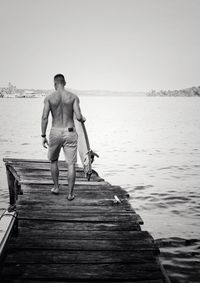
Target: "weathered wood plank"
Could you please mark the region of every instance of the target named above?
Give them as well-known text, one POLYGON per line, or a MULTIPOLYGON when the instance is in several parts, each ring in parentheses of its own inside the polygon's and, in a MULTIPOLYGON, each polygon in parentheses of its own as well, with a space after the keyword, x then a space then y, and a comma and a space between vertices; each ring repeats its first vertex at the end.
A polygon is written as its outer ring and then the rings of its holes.
MULTIPOLYGON (((22 175, 22 172, 21 175, 17 170, 17 174, 20 174, 20 179, 30 181, 35 180, 36 183, 36 180, 45 179, 43 180, 48 181, 52 179, 53 178, 49 175, 38 174, 37 176, 37 172, 35 175, 27 175, 25 171, 22 175)), ((83 174, 77 174, 76 176, 76 180, 80 182, 84 182, 82 181, 88 182, 87 177, 83 174)), ((90 182, 102 182, 105 180, 96 176, 92 176, 91 175, 90 182)), ((64 182, 68 178, 67 174, 60 174, 59 177, 59 183, 64 182)))
MULTIPOLYGON (((87 281, 83 280, 79 281, 81 280, 72 281, 67 279, 67 282, 66 280, 64 281, 59 279, 59 281, 53 281, 49 279, 47 280, 49 281, 43 280, 34 279, 30 279, 29 278, 28 283, 45 283, 43 282, 53 283, 57 282, 62 283, 75 283, 73 282, 80 283, 93 282, 98 283, 102 283, 101 279, 96 279, 95 282, 92 278, 92 282, 89 278, 87 281)), ((104 283, 137 283, 135 282, 142 283, 163 283, 165 282, 161 279, 156 279, 150 280, 152 279, 144 280, 139 280, 139 281, 135 279, 131 281, 129 280, 120 279, 120 281, 116 280, 108 279, 105 280, 104 278, 104 283)), ((27 283, 27 279, 23 279, 21 277, 18 281, 18 279, 4 279, 4 282, 7 283, 27 283)))
MULTIPOLYGON (((17 163, 17 164, 21 162, 26 163, 48 163, 49 165, 50 161, 47 159, 31 159, 15 158, 9 158, 5 157, 7 158, 3 158, 3 161, 6 163, 10 163, 12 164, 17 163)), ((65 163, 65 161, 60 160, 59 163, 65 163)))
MULTIPOLYGON (((32 168, 49 169, 50 167, 50 163, 49 161, 45 162, 39 162, 41 161, 35 162, 30 162, 25 160, 23 161, 21 160, 17 161, 17 160, 15 161, 5 162, 5 164, 11 166, 15 168, 32 168)), ((58 164, 59 168, 67 170, 68 169, 67 165, 65 161, 59 161, 58 164)), ((77 165, 76 163, 76 169, 84 171, 83 170, 83 168, 77 165)))
MULTIPOLYGON (((28 177, 34 176, 34 177, 38 175, 39 176, 45 176, 50 177, 51 175, 51 173, 50 168, 46 169, 47 170, 43 170, 36 168, 24 168, 16 167, 16 170, 20 176, 23 175, 30 176, 28 177)), ((76 171, 76 177, 85 177, 85 175, 84 171, 80 169, 77 166, 76 171)), ((68 176, 68 170, 61 170, 59 173, 59 177, 64 176, 64 177, 68 176)), ((92 173, 92 175, 91 178, 93 175, 92 173)))
POLYGON ((18 226, 19 224, 19 228, 23 227, 31 229, 37 229, 42 230, 46 229, 51 231, 52 229, 55 230, 70 230, 83 231, 87 230, 100 231, 98 230, 107 231, 140 231, 141 229, 139 224, 133 223, 128 222, 128 223, 119 222, 107 223, 99 223, 101 222, 94 223, 90 223, 84 222, 86 223, 80 222, 67 222, 49 221, 31 220, 33 221, 24 220, 20 220, 18 226))
POLYGON ((28 213, 38 213, 38 212, 42 213, 44 212, 54 214, 58 213, 62 213, 69 214, 77 216, 82 215, 90 215, 117 216, 126 216, 128 217, 133 215, 133 217, 136 213, 135 211, 127 210, 121 210, 116 208, 119 206, 114 206, 107 209, 103 206, 96 208, 98 207, 86 206, 88 207, 78 206, 69 206, 71 207, 64 206, 60 207, 57 205, 51 205, 53 206, 46 205, 43 207, 36 206, 25 204, 27 205, 18 205, 17 208, 18 214, 21 212, 25 211, 28 213))
POLYGON ((89 240, 93 239, 94 240, 109 239, 128 240, 130 239, 136 241, 139 239, 148 239, 149 242, 154 242, 154 241, 151 235, 146 231, 115 231, 89 230, 81 230, 77 232, 76 230, 51 229, 52 230, 32 229, 28 228, 30 227, 21 227, 19 230, 19 236, 28 237, 42 237, 42 239, 49 238, 58 238, 78 240, 80 239, 85 240, 89 240))
MULTIPOLYGON (((24 163, 26 164, 19 163, 15 163, 17 164, 10 165, 8 166, 13 166, 18 173, 18 170, 26 171, 30 171, 31 170, 35 172, 43 172, 50 171, 50 164, 46 165, 40 164, 32 164, 24 163)), ((68 169, 65 164, 64 166, 59 164, 59 170, 60 172, 65 171, 63 172, 68 172, 68 169)), ((76 172, 80 172, 84 173, 84 171, 82 167, 76 166, 76 172)))
MULTIPOLYGON (((40 180, 41 181, 47 184, 51 183, 52 179, 52 177, 50 176, 45 176, 41 175, 37 176, 27 176, 26 174, 22 174, 20 177, 20 179, 21 183, 30 182, 32 184, 41 184, 40 180)), ((88 182, 86 177, 84 176, 80 176, 76 178, 76 182, 80 183, 83 182, 88 182)), ((67 183, 67 176, 61 176, 59 177, 59 181, 61 184, 65 184, 65 180, 67 183)), ((96 180, 91 180, 94 181, 96 180)))
MULTIPOLYGON (((127 198, 122 195, 113 193, 114 192, 103 192, 103 191, 96 194, 95 191, 89 192, 80 191, 74 190, 75 198, 73 202, 73 204, 77 204, 80 202, 86 202, 94 203, 94 204, 98 201, 104 201, 108 200, 112 201, 114 206, 116 201, 115 196, 117 196, 120 201, 124 204, 125 204, 129 206, 131 205, 127 202, 127 198)), ((23 196, 19 198, 21 199, 28 200, 28 199, 35 200, 39 200, 41 201, 46 199, 46 201, 50 200, 60 202, 60 199, 64 199, 66 203, 66 198, 68 194, 68 190, 59 192, 59 195, 52 195, 51 191, 49 190, 45 192, 37 191, 39 192, 27 191, 23 191, 23 196)))
MULTIPOLYGON (((65 206, 67 210, 67 207, 76 206, 92 206, 96 207, 103 206, 109 207, 107 206, 117 206, 115 203, 115 199, 113 198, 103 199, 95 199, 81 198, 80 196, 76 196, 76 198, 72 201, 71 202, 67 201, 66 197, 63 195, 52 196, 52 194, 46 195, 45 199, 44 197, 43 199, 41 195, 39 196, 32 194, 34 195, 25 195, 19 196, 18 202, 20 205, 28 203, 31 205, 37 204, 42 206, 43 204, 48 203, 50 208, 51 205, 55 205, 59 202, 60 207, 65 206)), ((126 208, 130 208, 130 204, 128 203, 126 199, 122 199, 122 204, 117 205, 126 208)))
MULTIPOLYGON (((40 178, 36 179, 32 179, 24 178, 25 179, 20 179, 20 184, 37 184, 52 185, 53 187, 53 183, 52 179, 47 180, 40 178)), ((76 179, 75 184, 82 185, 94 186, 92 185, 104 186, 108 184, 107 182, 103 181, 100 182, 96 181, 89 181, 85 180, 81 181, 77 180, 76 179)), ((61 179, 59 184, 66 185, 68 184, 68 180, 66 179, 61 179)))
MULTIPOLYGON (((125 192, 119 190, 109 189, 106 187, 102 186, 98 189, 99 186, 96 188, 92 186, 87 187, 89 186, 80 185, 76 185, 74 189, 75 194, 77 194, 80 196, 87 198, 91 198, 93 199, 102 197, 107 198, 109 197, 114 198, 114 195, 116 195, 121 199, 127 199, 127 193, 123 193, 125 192)), ((27 194, 32 194, 39 195, 44 195, 44 197, 49 195, 53 198, 51 191, 49 190, 53 187, 48 186, 45 188, 38 187, 38 188, 30 186, 23 186, 23 190, 24 194, 29 195, 27 194)), ((64 195, 68 192, 68 186, 63 186, 65 187, 60 187, 59 194, 64 195)))
POLYGON ((64 202, 64 203, 60 205, 59 203, 51 203, 35 201, 23 202, 23 200, 20 200, 20 204, 17 205, 17 210, 20 211, 24 209, 25 210, 40 211, 52 209, 50 210, 57 212, 62 211, 60 212, 65 211, 69 213, 75 213, 73 212, 80 213, 97 213, 101 214, 108 213, 115 213, 124 214, 128 213, 135 214, 135 211, 131 211, 129 207, 122 207, 122 209, 120 205, 113 205, 108 207, 106 206, 100 206, 84 205, 86 206, 80 205, 68 205, 68 202, 64 202))
MULTIPOLYGON (((29 278, 28 283, 45 283, 43 282, 53 283, 57 282, 62 283, 75 283, 73 282, 80 283, 84 283, 89 282, 102 283, 101 279, 97 279, 94 281, 93 279, 91 282, 89 278, 87 281, 83 280, 73 281, 67 279, 67 282, 66 280, 64 281, 59 279, 59 281, 53 281, 49 280, 47 281, 35 279, 30 279, 29 278)), ((135 282, 142 283, 163 283, 165 282, 161 279, 153 280, 149 279, 146 281, 142 280, 136 281, 134 278, 134 281, 129 281, 121 279, 120 279, 120 283, 137 283, 135 282)), ((4 279, 4 282, 7 283, 27 283, 27 279, 22 279, 22 278, 20 279, 4 279)), ((114 280, 110 279, 104 279, 103 283, 119 283, 119 281, 114 280)))
POLYGON ((31 219, 40 220, 52 220, 72 222, 78 221, 83 222, 102 222, 106 223, 113 222, 121 222, 130 221, 138 223, 142 222, 141 221, 140 216, 136 214, 130 215, 124 215, 126 216, 120 215, 97 215, 99 214, 93 215, 83 214, 83 213, 78 215, 69 213, 61 212, 54 213, 53 211, 49 211, 47 212, 43 210, 43 211, 38 212, 26 210, 20 210, 18 214, 18 220, 25 219, 29 220, 27 219, 33 220, 31 219))
MULTIPOLYGON (((108 209, 108 210, 104 207, 103 206, 98 208, 90 206, 86 207, 80 206, 73 206, 67 207, 65 206, 59 207, 55 205, 49 206, 47 205, 43 207, 36 206, 30 205, 31 206, 25 205, 24 206, 20 205, 19 204, 17 208, 18 214, 25 212, 34 214, 35 213, 37 214, 38 212, 43 213, 57 214, 61 213, 61 214, 65 213, 67 215, 71 214, 72 217, 72 215, 76 217, 87 216, 96 216, 98 215, 106 217, 107 216, 124 216, 131 217, 131 216, 135 217, 136 213, 135 211, 125 210, 120 211, 120 210, 113 208, 108 209)), ((137 218, 140 218, 139 214, 137 218)))
MULTIPOLYGON (((22 169, 17 169, 16 171, 18 175, 22 177, 22 178, 26 177, 27 179, 30 178, 36 178, 40 177, 41 178, 51 178, 51 174, 50 169, 46 170, 42 170, 26 169, 20 170, 22 169)), ((87 179, 84 172, 77 169, 76 172, 76 178, 80 178, 87 179)), ((59 174, 59 178, 67 178, 68 176, 68 171, 60 170, 59 174)), ((93 174, 91 176, 91 180, 102 181, 104 180, 98 176, 99 175, 93 174)))
POLYGON ((123 264, 118 263, 114 264, 47 264, 19 264, 21 265, 13 264, 7 264, 3 271, 3 276, 7 278, 30 279, 48 279, 46 278, 57 280, 75 280, 86 279, 90 281, 97 279, 101 279, 103 281, 108 279, 115 280, 141 280, 145 280, 162 279, 163 277, 161 272, 157 266, 153 263, 143 264, 142 265, 136 264, 123 264), (12 273, 9 271, 12 270, 12 273))
POLYGON ((135 251, 134 253, 131 251, 111 251, 113 252, 107 251, 85 251, 84 253, 79 251, 73 251, 67 250, 69 251, 57 250, 31 250, 25 249, 15 250, 17 249, 12 250, 10 249, 8 255, 6 259, 6 263, 16 263, 20 264, 27 263, 32 264, 37 263, 44 264, 53 263, 57 264, 62 263, 95 263, 127 263, 142 264, 150 262, 152 263, 156 263, 155 257, 152 251, 135 251))
POLYGON ((68 250, 75 250, 84 251, 88 250, 101 251, 140 251, 147 250, 157 252, 158 248, 156 244, 152 242, 149 238, 146 238, 134 240, 135 239, 122 240, 112 239, 90 240, 76 239, 78 240, 70 239, 71 240, 65 239, 61 239, 47 238, 43 242, 41 238, 29 237, 25 237, 24 238, 22 234, 18 239, 14 238, 10 240, 9 245, 10 248, 21 249, 24 247, 27 249, 35 249, 68 250))
MULTIPOLYGON (((28 166, 33 165, 35 165, 39 167, 39 166, 44 165, 44 166, 46 165, 50 166, 50 161, 46 159, 42 160, 43 159, 24 159, 8 158, 3 158, 3 160, 5 163, 13 166, 21 164, 25 166, 30 165, 28 166)), ((58 165, 63 166, 65 166, 67 169, 67 165, 65 161, 66 160, 59 160, 58 163, 58 165)), ((76 166, 77 167, 78 167, 77 163, 76 166)))
MULTIPOLYGON (((102 185, 100 188, 99 183, 101 183, 102 182, 98 182, 96 186, 95 183, 92 187, 84 184, 76 184, 75 189, 77 191, 91 192, 95 192, 97 194, 100 192, 107 192, 120 193, 125 195, 126 197, 127 195, 127 191, 126 191, 120 187, 116 186, 111 186, 106 182, 103 187, 102 185)), ((39 185, 41 184, 32 184, 30 185, 26 184, 22 184, 22 186, 23 190, 32 191, 34 192, 41 191, 47 192, 51 187, 48 184, 44 185, 46 184, 39 185)), ((62 185, 61 183, 60 188, 61 191, 65 191, 69 188, 68 187, 67 185, 62 185)))
MULTIPOLYGON (((124 192, 117 190, 107 189, 102 183, 104 182, 98 182, 102 185, 97 185, 97 187, 93 189, 93 186, 88 186, 84 184, 75 185, 74 192, 77 195, 81 196, 86 199, 91 197, 95 202, 95 199, 102 197, 107 199, 111 197, 112 198, 114 198, 114 194, 115 195, 119 196, 120 199, 124 199, 126 203, 130 205, 128 206, 131 206, 129 202, 128 203, 128 198, 124 192)), ((37 198, 38 195, 41 195, 41 197, 49 197, 53 199, 57 198, 63 198, 63 194, 65 196, 68 191, 68 186, 60 187, 59 193, 60 194, 56 196, 51 194, 51 189, 54 185, 50 186, 49 185, 45 188, 41 189, 39 188, 35 189, 34 186, 32 189, 32 185, 28 185, 24 186, 23 184, 22 189, 24 193, 24 197, 30 195, 32 199, 33 197, 37 198)))

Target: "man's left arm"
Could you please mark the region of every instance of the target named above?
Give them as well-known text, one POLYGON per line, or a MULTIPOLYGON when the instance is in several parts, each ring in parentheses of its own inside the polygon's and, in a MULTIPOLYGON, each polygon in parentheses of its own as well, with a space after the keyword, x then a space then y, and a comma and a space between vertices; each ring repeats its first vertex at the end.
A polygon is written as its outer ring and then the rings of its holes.
POLYGON ((48 119, 50 110, 50 104, 47 96, 44 101, 44 106, 42 116, 41 123, 42 139, 42 143, 43 147, 47 148, 46 143, 48 146, 48 141, 46 137, 46 131, 48 123, 48 119))

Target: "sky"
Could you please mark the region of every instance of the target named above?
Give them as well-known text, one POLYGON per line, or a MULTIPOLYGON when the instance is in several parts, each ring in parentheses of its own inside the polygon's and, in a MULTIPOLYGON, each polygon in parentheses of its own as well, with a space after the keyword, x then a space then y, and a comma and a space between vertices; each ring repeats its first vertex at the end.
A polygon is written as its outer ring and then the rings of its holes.
POLYGON ((90 90, 94 89, 124 91, 142 91, 166 89, 179 89, 200 85, 199 69, 200 63, 200 0, 57 0, 0 0, 0 86, 5 86, 10 82, 20 88, 32 88, 51 89, 53 85, 53 76, 58 73, 63 73, 67 79, 67 87, 82 90, 90 90))

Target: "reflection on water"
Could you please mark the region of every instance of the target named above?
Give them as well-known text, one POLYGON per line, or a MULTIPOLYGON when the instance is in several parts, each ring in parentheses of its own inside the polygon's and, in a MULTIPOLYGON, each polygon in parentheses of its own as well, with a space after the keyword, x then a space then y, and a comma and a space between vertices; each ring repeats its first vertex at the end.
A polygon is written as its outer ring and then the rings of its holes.
MULTIPOLYGON (((200 282, 200 240, 199 236, 200 232, 199 222, 200 210, 200 186, 198 177, 200 168, 200 127, 199 118, 200 102, 199 98, 119 97, 102 97, 82 96, 81 100, 82 112, 87 117, 86 125, 89 133, 91 146, 101 157, 94 163, 94 169, 98 171, 101 176, 111 183, 122 186, 129 192, 131 204, 142 217, 145 223, 143 230, 147 229, 157 241, 161 249, 161 258, 173 282, 200 282)), ((0 99, 0 117, 1 121, 0 132, 1 157, 38 158, 46 158, 46 150, 41 147, 40 117, 43 105, 42 99, 0 99)), ((0 166, 1 177, 0 182, 0 208, 7 208, 8 197, 5 170, 2 160, 0 166)))

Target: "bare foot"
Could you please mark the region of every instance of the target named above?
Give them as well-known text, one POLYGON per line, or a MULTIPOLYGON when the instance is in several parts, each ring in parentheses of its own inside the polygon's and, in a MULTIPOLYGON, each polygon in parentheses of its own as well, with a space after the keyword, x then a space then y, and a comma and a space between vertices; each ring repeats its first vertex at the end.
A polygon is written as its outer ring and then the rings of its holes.
POLYGON ((67 200, 71 201, 76 197, 74 195, 68 195, 67 200))
POLYGON ((59 188, 52 188, 51 191, 52 194, 58 195, 59 193, 59 188))

